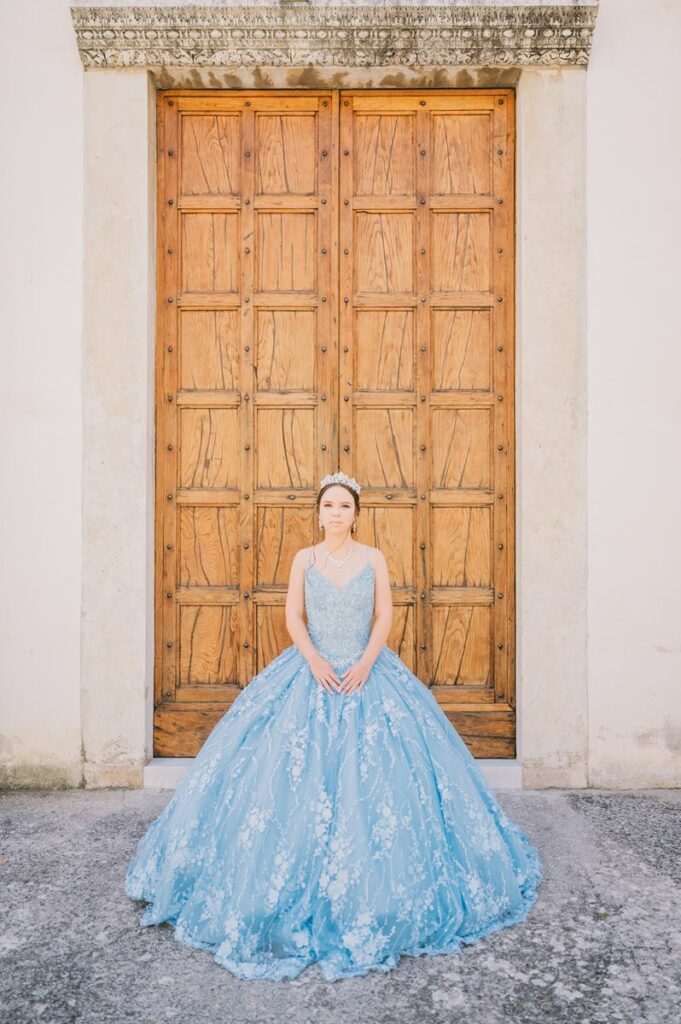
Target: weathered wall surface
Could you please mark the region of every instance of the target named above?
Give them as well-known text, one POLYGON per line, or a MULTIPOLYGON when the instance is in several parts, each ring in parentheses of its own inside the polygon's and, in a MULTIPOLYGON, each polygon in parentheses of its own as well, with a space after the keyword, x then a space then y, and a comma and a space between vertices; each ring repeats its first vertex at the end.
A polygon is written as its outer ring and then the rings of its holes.
POLYGON ((84 435, 82 698, 82 728, 85 784, 89 787, 140 784, 140 768, 151 749, 149 732, 151 720, 147 703, 152 697, 153 651, 153 498, 155 250, 155 93, 144 70, 127 74, 106 71, 85 76, 86 181, 85 192, 84 435))
POLYGON ((517 475, 517 547, 519 751, 523 766, 524 786, 585 786, 587 768, 586 563, 586 367, 585 134, 586 74, 577 70, 532 69, 523 72, 518 88, 517 199, 516 363, 517 475))
POLYGON ((681 436, 681 333, 678 310, 681 222, 679 195, 681 140, 677 92, 681 5, 673 0, 652 0, 644 6, 634 0, 606 0, 601 7, 588 79, 587 134, 588 255, 589 553, 589 783, 594 786, 637 787, 681 785, 681 530, 681 485, 679 440, 681 436))
POLYGON ((0 407, 3 465, 2 469, 0 655, 0 784, 77 786, 81 778, 80 673, 82 422, 83 196, 83 73, 66 4, 34 0, 29 4, 3 4, 0 19, 1 165, 2 229, 0 233, 2 296, 2 400, 0 407))

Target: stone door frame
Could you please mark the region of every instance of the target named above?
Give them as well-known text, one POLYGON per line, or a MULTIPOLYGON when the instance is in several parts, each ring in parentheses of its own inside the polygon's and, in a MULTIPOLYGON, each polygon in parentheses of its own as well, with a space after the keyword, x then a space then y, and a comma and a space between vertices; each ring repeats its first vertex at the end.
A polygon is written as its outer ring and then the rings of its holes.
POLYGON ((396 77, 386 68, 344 67, 340 83, 335 68, 246 67, 188 73, 187 67, 107 67, 85 74, 84 461, 81 693, 83 769, 86 787, 164 785, 151 762, 153 706, 155 255, 155 92, 171 86, 243 88, 269 75, 271 87, 353 88, 513 86, 516 90, 516 546, 518 758, 514 761, 478 762, 492 786, 577 787, 587 785, 586 508, 586 379, 585 61, 568 66, 402 68, 396 77))

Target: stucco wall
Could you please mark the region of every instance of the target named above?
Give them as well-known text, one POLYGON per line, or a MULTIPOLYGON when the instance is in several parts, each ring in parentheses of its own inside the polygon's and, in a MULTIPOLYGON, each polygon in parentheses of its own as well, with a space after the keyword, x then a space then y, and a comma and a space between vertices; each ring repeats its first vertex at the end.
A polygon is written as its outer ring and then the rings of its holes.
POLYGON ((605 0, 601 6, 588 78, 588 394, 589 418, 588 507, 589 527, 589 783, 596 786, 637 787, 681 784, 681 503, 681 397, 681 330, 678 310, 681 222, 679 179, 681 148, 678 81, 681 5, 675 0, 605 0))
POLYGON ((523 765, 523 784, 528 787, 581 786, 586 784, 587 755, 586 586, 586 375, 585 126, 586 74, 582 70, 524 69, 517 89, 516 343, 517 521, 518 751, 523 765))
POLYGON ((111 72, 87 74, 85 88, 86 179, 85 184, 84 431, 82 702, 84 776, 87 787, 140 784, 140 766, 151 753, 151 701, 153 697, 153 566, 155 239, 155 92, 145 71, 122 74, 111 72))
POLYGON ((82 436, 83 175, 83 76, 66 4, 40 0, 24 4, 3 3, 0 14, 0 108, 2 227, 0 232, 2 304, 2 400, 0 407, 2 466, 0 657, 0 783, 77 786, 81 778, 80 671, 82 436))
MULTIPOLYGON (((589 70, 523 71, 518 86, 518 497, 519 747, 526 785, 679 785, 681 608, 676 578, 681 485, 677 471, 681 407, 677 393, 679 336, 674 313, 679 215, 675 186, 680 154, 672 79, 681 14, 674 0, 654 0, 643 8, 633 0, 602 0, 589 70)), ((153 323, 152 113, 149 76, 140 71, 82 73, 66 3, 32 0, 28 5, 3 7, 3 266, 5 482, 1 633, 0 782, 25 785, 136 785, 150 748, 151 618, 151 494, 153 323)))

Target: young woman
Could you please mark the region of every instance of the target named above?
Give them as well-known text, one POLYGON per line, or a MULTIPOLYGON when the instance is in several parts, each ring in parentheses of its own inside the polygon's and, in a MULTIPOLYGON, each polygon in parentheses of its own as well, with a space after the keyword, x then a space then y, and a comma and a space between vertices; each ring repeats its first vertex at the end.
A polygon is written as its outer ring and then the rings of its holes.
POLYGON ((522 921, 535 901, 543 867, 538 851, 495 801, 469 751, 427 688, 385 643, 391 627, 392 605, 387 562, 380 550, 355 541, 361 486, 342 472, 323 478, 316 504, 325 542, 298 551, 292 562, 286 605, 286 624, 293 642, 256 675, 213 729, 169 803, 140 839, 125 876, 126 895, 148 903, 139 925, 172 923, 177 941, 210 951, 217 962, 240 979, 292 979, 315 961, 326 981, 395 968, 401 955, 451 954, 488 933, 522 921))

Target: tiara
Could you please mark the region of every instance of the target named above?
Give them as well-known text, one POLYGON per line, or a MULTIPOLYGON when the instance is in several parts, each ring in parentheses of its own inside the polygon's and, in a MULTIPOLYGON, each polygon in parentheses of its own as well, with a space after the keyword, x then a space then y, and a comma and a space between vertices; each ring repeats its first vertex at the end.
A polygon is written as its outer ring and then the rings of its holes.
POLYGON ((321 481, 320 486, 323 487, 328 484, 335 483, 346 485, 356 492, 359 495, 361 487, 354 478, 349 477, 344 473, 339 471, 339 472, 325 476, 321 481))

